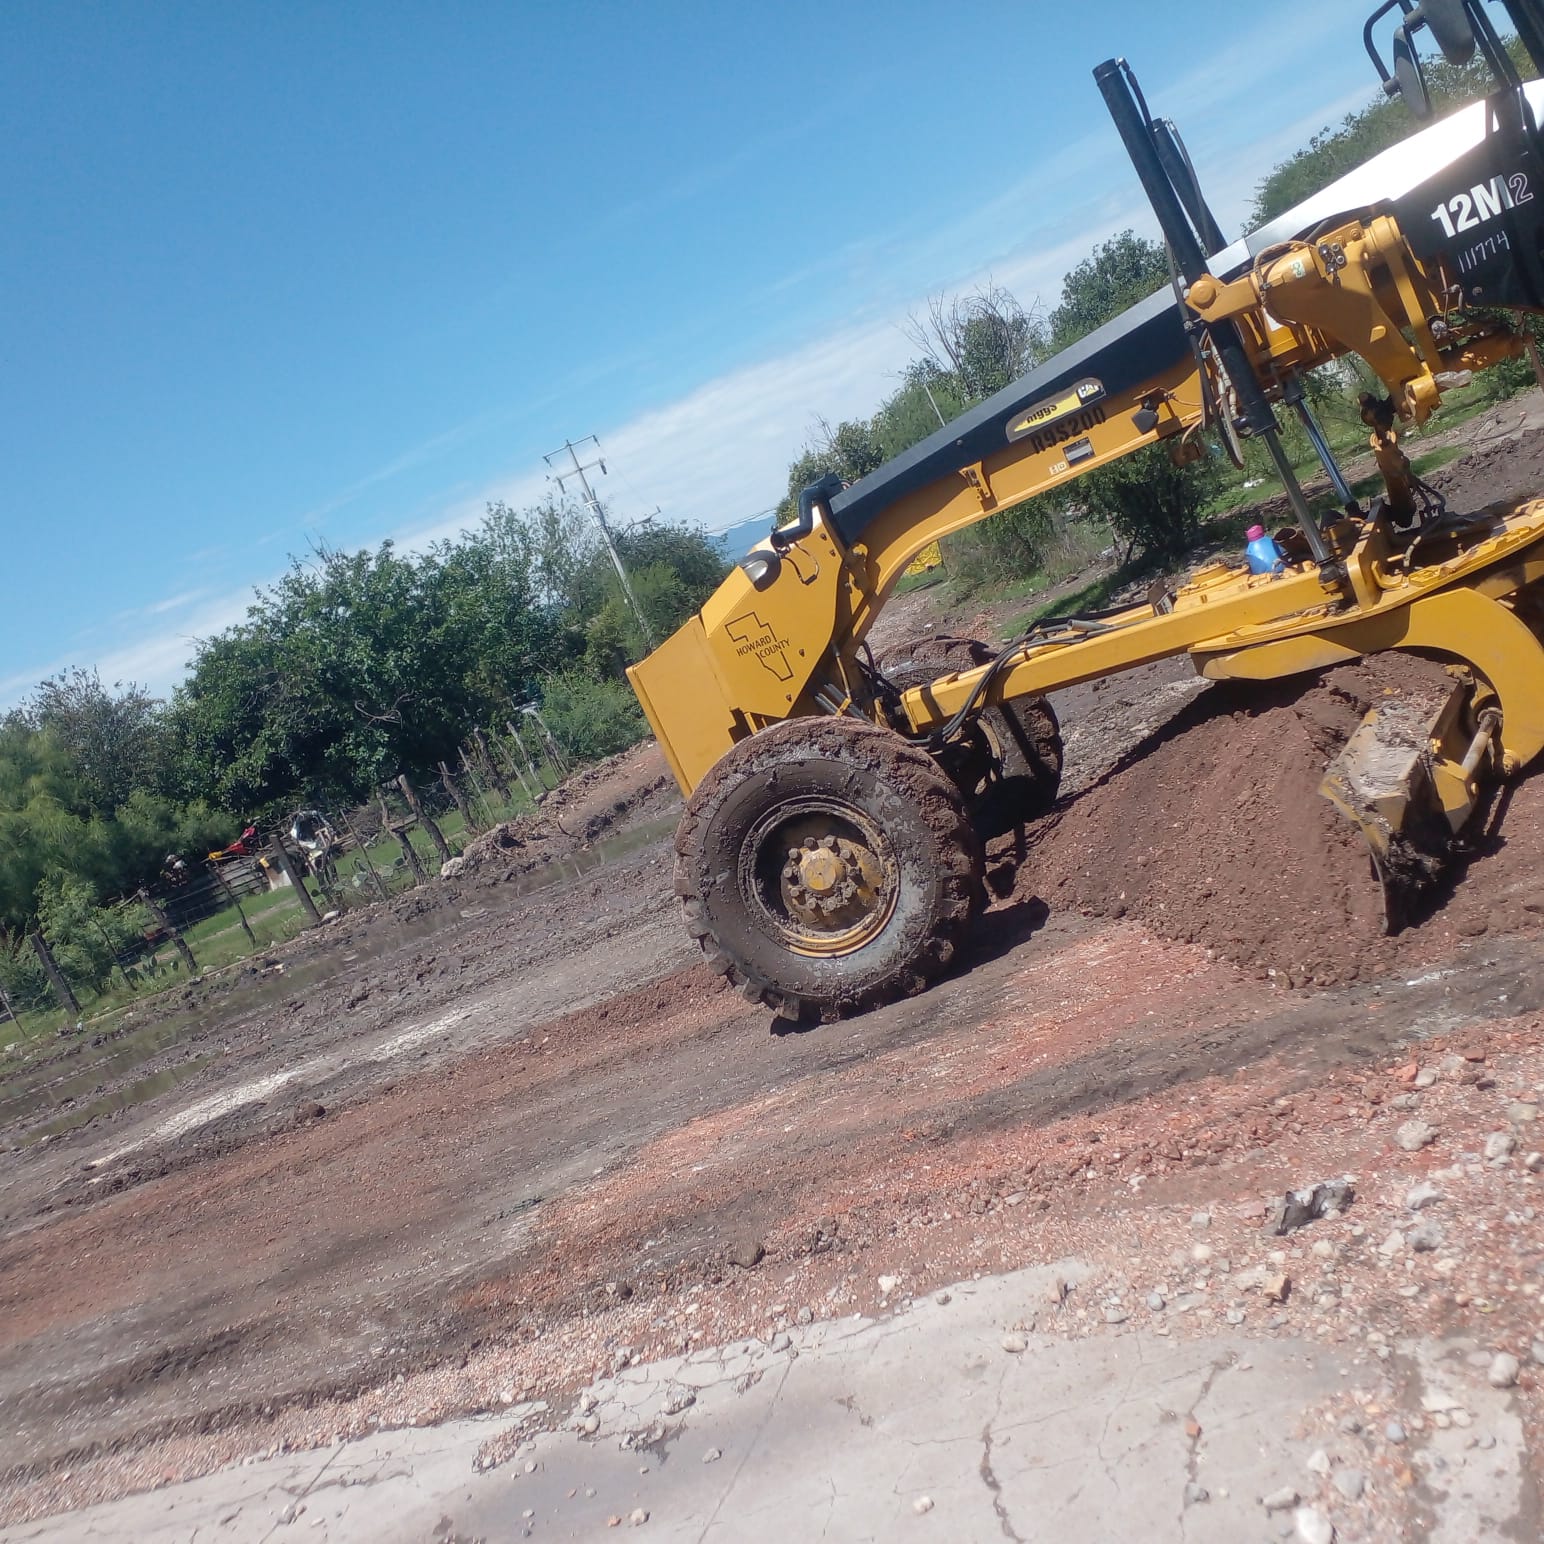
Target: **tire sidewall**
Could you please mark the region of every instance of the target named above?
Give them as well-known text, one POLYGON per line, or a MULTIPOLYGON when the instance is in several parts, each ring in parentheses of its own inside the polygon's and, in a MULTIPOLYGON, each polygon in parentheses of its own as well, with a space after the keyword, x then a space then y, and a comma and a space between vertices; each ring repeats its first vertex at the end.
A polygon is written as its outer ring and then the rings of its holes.
MULTIPOLYGON (((697 897, 713 940, 745 980, 776 984, 778 994, 846 1009, 912 990, 937 971, 926 964, 941 938, 958 933, 958 880, 940 854, 940 819, 917 803, 914 789, 894 788, 865 754, 864 740, 892 740, 884 730, 854 735, 849 754, 838 757, 814 754, 799 740, 780 741, 774 732, 748 746, 744 767, 714 790, 695 812, 698 825, 693 854, 680 856, 688 871, 678 873, 678 891, 697 897), (882 930, 850 953, 830 956, 801 955, 755 923, 756 905, 741 891, 741 859, 747 839, 758 824, 764 824, 771 801, 793 800, 812 795, 853 807, 872 820, 888 841, 899 873, 893 909, 882 930)), ((949 801, 955 792, 930 761, 912 770, 923 781, 925 797, 949 801)), ((955 799, 953 818, 967 832, 955 799)))

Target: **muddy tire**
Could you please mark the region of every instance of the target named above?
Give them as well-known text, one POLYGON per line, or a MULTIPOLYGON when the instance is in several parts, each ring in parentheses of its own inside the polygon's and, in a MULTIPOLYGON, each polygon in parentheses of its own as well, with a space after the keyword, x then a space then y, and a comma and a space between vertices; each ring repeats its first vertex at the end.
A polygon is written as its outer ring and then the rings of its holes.
POLYGON ((958 790, 927 755, 886 729, 855 719, 815 718, 785 721, 739 743, 712 768, 688 801, 676 840, 675 883, 689 927, 712 965, 748 996, 793 1018, 839 1016, 920 991, 950 968, 963 946, 981 891, 982 854, 958 790))
MULTIPOLYGON (((1055 805, 1063 767, 1063 743, 1056 714, 1045 697, 1033 697, 986 709, 980 717, 1001 771, 996 781, 962 789, 979 832, 987 837, 1040 818, 1055 805)), ((979 640, 934 635, 888 650, 877 662, 885 676, 902 689, 929 683, 944 674, 972 669, 991 661, 996 653, 979 640)))

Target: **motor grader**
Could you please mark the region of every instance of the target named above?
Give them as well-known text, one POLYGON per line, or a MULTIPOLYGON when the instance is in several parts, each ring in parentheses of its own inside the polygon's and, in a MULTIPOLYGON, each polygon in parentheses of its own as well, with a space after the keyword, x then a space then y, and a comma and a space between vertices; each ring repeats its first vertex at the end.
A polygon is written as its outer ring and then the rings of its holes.
MULTIPOLYGON (((1326 772, 1322 790, 1363 833, 1395 929, 1417 908, 1490 780, 1520 775, 1544 745, 1544 498, 1459 513, 1414 475, 1399 441, 1404 427, 1426 422, 1447 392, 1524 348, 1517 314, 1544 310, 1544 168, 1538 124, 1544 81, 1523 81, 1480 0, 1388 0, 1364 25, 1364 44, 1388 92, 1431 117, 1420 56, 1434 44, 1454 64, 1481 55, 1496 85, 1491 95, 1428 125, 1238 242, 1223 239, 1171 122, 1154 118, 1124 60, 1101 63, 1093 75, 1167 242, 1175 281, 852 486, 828 478, 802 491, 795 518, 750 551, 698 613, 628 674, 687 801, 676 842, 676 885, 689 926, 713 964, 748 995, 791 1016, 840 1014, 923 988, 959 959, 983 896, 982 823, 1001 816, 1031 821, 1052 806, 1061 769, 1061 739, 1046 693, 1182 653, 1209 680, 1271 680, 1397 649, 1445 661, 1453 685, 1433 698, 1404 693, 1373 711, 1326 772), (1044 621, 998 652, 966 640, 934 640, 875 659, 864 639, 915 554, 954 531, 1151 445, 1184 462, 1217 446, 1238 461, 1245 438, 1265 446, 1293 511, 1276 573, 1214 561, 1141 605, 1044 621), (1355 496, 1307 402, 1304 372, 1354 354, 1382 384, 1361 401, 1385 491, 1365 507, 1355 496), (1278 410, 1300 420, 1327 475, 1330 496, 1312 508, 1279 439, 1278 410)), ((1544 70, 1544 4, 1506 0, 1518 45, 1544 70)))

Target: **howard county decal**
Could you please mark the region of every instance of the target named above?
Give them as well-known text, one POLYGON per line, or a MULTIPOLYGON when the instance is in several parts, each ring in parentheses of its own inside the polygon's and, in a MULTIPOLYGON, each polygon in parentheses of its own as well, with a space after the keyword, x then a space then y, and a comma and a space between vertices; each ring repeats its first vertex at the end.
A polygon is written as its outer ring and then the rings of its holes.
POLYGON ((754 654, 763 666, 781 683, 791 680, 793 671, 788 661, 786 652, 790 645, 789 638, 778 636, 770 625, 762 621, 756 612, 752 611, 725 623, 726 634, 737 645, 736 654, 742 658, 754 654))

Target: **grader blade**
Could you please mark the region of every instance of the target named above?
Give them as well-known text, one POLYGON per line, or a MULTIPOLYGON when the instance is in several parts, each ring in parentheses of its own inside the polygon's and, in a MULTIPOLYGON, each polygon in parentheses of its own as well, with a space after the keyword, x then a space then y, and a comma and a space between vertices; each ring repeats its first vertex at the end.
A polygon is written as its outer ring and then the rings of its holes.
POLYGON ((1448 693, 1396 697, 1370 711, 1324 774, 1319 791, 1358 827, 1366 843, 1382 890, 1386 932, 1396 933, 1411 919, 1420 901, 1437 882, 1450 859, 1453 839, 1473 811, 1479 793, 1475 775, 1487 755, 1497 722, 1493 711, 1481 715, 1481 727, 1471 735, 1465 727, 1471 688, 1460 682, 1448 693))

